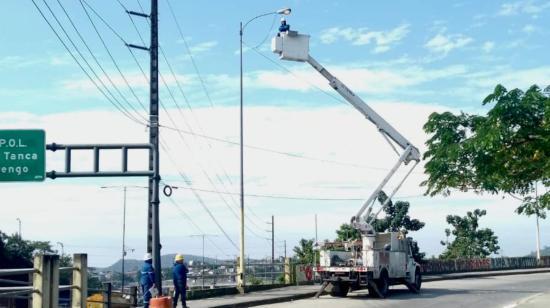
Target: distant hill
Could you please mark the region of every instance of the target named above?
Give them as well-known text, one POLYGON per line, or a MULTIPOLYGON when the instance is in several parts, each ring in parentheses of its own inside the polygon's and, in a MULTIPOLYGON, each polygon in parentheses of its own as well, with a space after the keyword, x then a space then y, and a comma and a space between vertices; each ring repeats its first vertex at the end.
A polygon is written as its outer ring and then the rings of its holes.
MULTIPOLYGON (((143 260, 131 259, 125 259, 125 272, 132 271, 136 271, 140 269, 143 263, 143 260)), ((170 268, 174 262, 175 254, 161 255, 161 268, 170 268)), ((110 266, 102 270, 120 272, 122 269, 122 260, 120 259, 110 266)), ((187 263, 191 261, 196 262, 202 262, 202 256, 190 255, 185 255, 185 262, 187 263)), ((205 257, 204 260, 206 264, 215 264, 216 260, 212 258, 205 257)), ((223 260, 218 260, 218 263, 223 262, 223 260)))

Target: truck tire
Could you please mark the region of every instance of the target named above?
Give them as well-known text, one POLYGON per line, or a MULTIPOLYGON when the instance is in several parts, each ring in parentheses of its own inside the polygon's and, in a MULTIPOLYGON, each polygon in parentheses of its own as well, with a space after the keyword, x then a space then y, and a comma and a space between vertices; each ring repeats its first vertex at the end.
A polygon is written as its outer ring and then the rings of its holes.
POLYGON ((421 273, 420 268, 416 268, 415 272, 415 276, 414 285, 416 289, 416 292, 419 292, 421 288, 422 282, 422 277, 421 273))
POLYGON ((422 276, 419 268, 416 268, 415 273, 414 280, 411 282, 407 282, 405 283, 407 287, 411 292, 415 293, 419 293, 421 288, 422 280, 422 276))
POLYGON ((380 275, 380 278, 376 280, 376 284, 378 289, 380 293, 379 297, 384 298, 388 296, 389 292, 389 285, 390 287, 388 274, 386 270, 383 270, 380 275))
POLYGON ((331 291, 330 292, 331 296, 336 297, 346 297, 350 287, 350 284, 347 282, 334 282, 336 283, 331 283, 332 285, 331 291))

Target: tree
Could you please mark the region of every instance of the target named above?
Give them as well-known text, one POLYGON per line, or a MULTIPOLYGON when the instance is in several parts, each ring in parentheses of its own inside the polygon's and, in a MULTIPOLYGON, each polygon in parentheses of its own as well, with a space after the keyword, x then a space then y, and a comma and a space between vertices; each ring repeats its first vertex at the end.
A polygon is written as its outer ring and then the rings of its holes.
MULTIPOLYGON (((390 200, 386 205, 383 210, 385 214, 385 218, 376 219, 371 223, 376 232, 394 232, 403 231, 407 233, 410 231, 417 231, 424 227, 425 223, 420 221, 417 219, 411 219, 408 214, 410 203, 406 201, 398 201, 394 203, 390 200)), ((359 231, 350 224, 342 224, 336 232, 337 234, 337 240, 342 241, 355 240, 361 238, 359 231)), ((417 262, 421 262, 425 256, 425 253, 421 253, 417 242, 412 240, 413 256, 417 262)), ((384 204, 388 198, 385 192, 381 191, 376 199, 381 203, 379 204, 384 204)))
POLYGON ((50 243, 46 241, 32 241, 24 240, 18 235, 8 235, 0 231, 0 268, 28 268, 33 266, 33 254, 36 252, 47 253, 51 253, 55 252, 52 248, 50 243))
POLYGON ((312 239, 309 240, 305 239, 301 239, 299 243, 299 246, 294 246, 293 250, 295 254, 295 258, 297 258, 299 263, 304 264, 312 264, 316 261, 314 260, 319 260, 318 254, 320 254, 318 252, 313 249, 314 240, 312 239))
POLYGON ((483 229, 479 229, 479 218, 487 214, 485 210, 476 209, 474 212, 467 212, 466 216, 462 217, 455 215, 448 215, 446 219, 447 223, 453 227, 453 230, 447 229, 445 231, 447 237, 447 241, 441 241, 441 244, 447 248, 440 257, 441 259, 474 258, 484 258, 493 253, 497 254, 497 252, 500 248, 498 245, 498 239, 492 230, 487 228, 483 229), (450 243, 448 239, 452 235, 455 239, 450 243))
POLYGON ((421 184, 427 187, 426 194, 433 196, 437 194, 449 195, 452 190, 496 193, 503 193, 518 199, 522 202, 516 210, 517 214, 536 215, 542 218, 546 218, 546 212, 550 207, 550 192, 539 193, 537 186, 550 187, 550 98, 548 94, 549 87, 544 92, 536 86, 530 87, 526 92, 516 89, 509 91, 499 84, 493 92, 483 100, 483 105, 494 104, 485 116, 462 114, 455 115, 449 112, 431 114, 423 129, 432 136, 427 142, 428 149, 424 154, 425 170, 429 177, 421 184))
MULTIPOLYGON (((385 218, 375 219, 372 224, 376 232, 397 232, 403 230, 407 233, 409 231, 417 231, 424 227, 425 223, 420 221, 417 219, 411 219, 408 214, 410 203, 406 201, 398 201, 394 203, 390 200, 386 205, 383 210, 385 214, 385 218)), ((378 198, 378 200, 382 205, 388 198, 384 191, 380 191, 378 198)))
POLYGON ((337 235, 337 241, 343 241, 356 240, 361 238, 359 231, 350 224, 345 223, 340 226, 340 228, 336 231, 337 235))

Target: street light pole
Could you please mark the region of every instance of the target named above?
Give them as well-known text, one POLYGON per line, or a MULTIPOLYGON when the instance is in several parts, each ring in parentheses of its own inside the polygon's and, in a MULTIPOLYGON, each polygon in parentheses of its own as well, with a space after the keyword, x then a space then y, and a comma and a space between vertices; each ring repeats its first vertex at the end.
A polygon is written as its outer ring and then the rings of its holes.
POLYGON ((129 186, 123 185, 125 186, 102 186, 99 188, 104 189, 115 189, 122 188, 123 190, 123 213, 122 236, 122 268, 121 289, 123 293, 124 291, 125 279, 124 272, 125 274, 125 258, 126 254, 125 237, 126 215, 127 194, 127 190, 129 187, 132 188, 137 188, 146 189, 149 187, 141 186, 129 186))
POLYGON ((61 248, 61 257, 65 256, 64 255, 64 246, 62 242, 57 242, 57 243, 61 248))
POLYGON ((249 23, 258 18, 265 16, 277 14, 288 15, 292 12, 290 8, 284 8, 276 11, 259 15, 249 20, 245 23, 240 22, 240 28, 239 32, 240 40, 240 246, 239 263, 237 279, 237 287, 241 293, 244 293, 245 279, 245 252, 244 223, 245 219, 244 204, 244 138, 243 115, 243 34, 244 30, 249 23))
POLYGON ((18 228, 19 226, 18 230, 19 238, 22 239, 21 228, 21 220, 20 218, 16 218, 16 219, 18 222, 18 228))
POLYGON ((127 188, 126 185, 125 187, 124 185, 123 192, 123 220, 122 241, 122 269, 121 286, 121 290, 122 294, 124 294, 125 274, 125 257, 126 253, 125 242, 125 232, 126 212, 127 188))

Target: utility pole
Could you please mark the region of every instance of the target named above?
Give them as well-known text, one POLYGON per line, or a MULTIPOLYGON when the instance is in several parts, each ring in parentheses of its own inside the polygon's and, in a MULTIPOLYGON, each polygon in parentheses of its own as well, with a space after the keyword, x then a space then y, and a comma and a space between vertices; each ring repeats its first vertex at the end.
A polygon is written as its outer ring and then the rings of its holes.
POLYGON ((148 214, 148 229, 147 250, 152 253, 153 259, 153 265, 155 272, 155 284, 158 290, 158 293, 162 295, 161 262, 161 253, 159 219, 159 184, 160 180, 159 161, 159 104, 158 69, 158 0, 151 0, 151 11, 150 16, 151 24, 150 45, 149 49, 150 57, 150 102, 149 123, 149 141, 152 146, 152 151, 149 152, 149 169, 154 171, 153 176, 149 178, 149 190, 148 199, 149 203, 148 214))
POLYGON ((201 271, 202 289, 204 289, 205 285, 204 274, 205 254, 205 237, 209 236, 214 237, 218 236, 217 235, 207 234, 198 234, 194 235, 189 235, 189 237, 201 237, 202 239, 202 258, 201 271))
POLYGON ((272 267, 274 263, 274 217, 272 214, 272 218, 271 223, 272 229, 271 234, 272 232, 272 255, 271 259, 272 267))
MULTIPOLYGON (((266 232, 271 232, 271 242, 272 246, 271 263, 271 268, 273 272, 274 264, 274 217, 272 214, 272 217, 271 222, 266 222, 267 224, 271 224, 271 230, 266 230, 266 232)), ((273 275, 271 275, 273 281, 273 275)))
POLYGON ((284 257, 286 261, 287 255, 287 249, 286 240, 284 240, 284 257))
POLYGON ((122 294, 124 294, 125 274, 125 257, 126 253, 125 244, 125 231, 126 211, 126 206, 127 188, 128 187, 124 186, 123 191, 124 192, 123 197, 123 220, 122 241, 122 271, 121 286, 121 290, 122 294))
POLYGON ((317 219, 317 214, 315 214, 315 233, 314 256, 314 264, 316 267, 317 263, 317 254, 315 249, 318 247, 318 236, 317 219))

